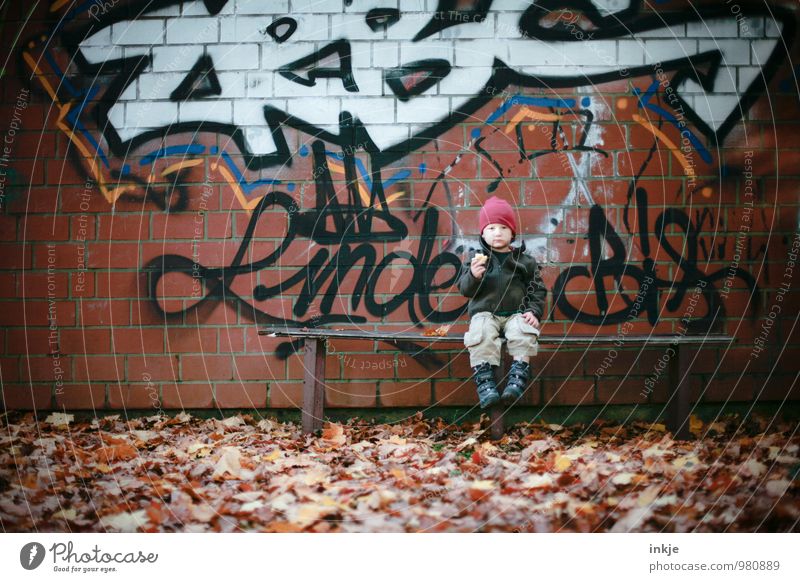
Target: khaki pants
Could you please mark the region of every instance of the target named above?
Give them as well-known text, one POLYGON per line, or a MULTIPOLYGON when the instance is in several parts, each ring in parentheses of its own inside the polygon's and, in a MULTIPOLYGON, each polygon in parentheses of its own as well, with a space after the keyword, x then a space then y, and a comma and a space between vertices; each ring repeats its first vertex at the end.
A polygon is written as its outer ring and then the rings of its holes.
POLYGON ((513 357, 525 357, 536 356, 538 352, 538 336, 540 332, 536 328, 524 321, 522 314, 518 313, 508 316, 502 316, 487 311, 477 313, 471 318, 469 330, 465 333, 464 340, 465 347, 469 350, 471 368, 488 361, 493 366, 500 365, 501 348, 500 331, 502 330, 507 341, 508 353, 513 357))

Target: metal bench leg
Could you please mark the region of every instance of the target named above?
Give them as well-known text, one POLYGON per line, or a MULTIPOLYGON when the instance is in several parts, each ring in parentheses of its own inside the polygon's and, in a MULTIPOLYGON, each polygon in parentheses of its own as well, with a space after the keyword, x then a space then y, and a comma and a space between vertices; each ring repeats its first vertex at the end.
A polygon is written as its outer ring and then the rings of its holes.
MULTIPOLYGON (((493 405, 490 409, 490 434, 492 440, 500 440, 505 434, 504 420, 505 412, 505 407, 500 403, 493 405)), ((501 356, 498 371, 500 379, 505 378, 505 359, 501 356)), ((502 387, 498 381, 498 390, 502 393, 502 387)))
POLYGON ((326 356, 324 348, 324 340, 320 338, 307 338, 305 342, 304 359, 304 379, 302 421, 302 429, 304 433, 314 432, 322 428, 324 409, 324 387, 326 356))
POLYGON ((675 439, 687 440, 692 438, 690 427, 690 400, 689 351, 688 347, 677 344, 674 349, 676 353, 670 361, 670 383, 674 390, 670 397, 667 412, 667 426, 672 432, 675 439))

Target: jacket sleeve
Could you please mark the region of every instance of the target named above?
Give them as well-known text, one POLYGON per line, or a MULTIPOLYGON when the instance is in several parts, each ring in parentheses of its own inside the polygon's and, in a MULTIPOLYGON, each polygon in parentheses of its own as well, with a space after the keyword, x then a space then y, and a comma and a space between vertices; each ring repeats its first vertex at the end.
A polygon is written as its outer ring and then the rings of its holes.
POLYGON ((546 287, 542 280, 539 266, 537 262, 533 259, 532 264, 533 275, 530 279, 526 288, 525 302, 525 311, 532 311, 535 316, 541 321, 543 315, 546 297, 548 292, 546 287))
POLYGON ((466 297, 474 297, 475 294, 480 286, 481 280, 475 278, 471 272, 471 262, 469 261, 462 266, 462 271, 458 283, 459 290, 462 295, 466 297))

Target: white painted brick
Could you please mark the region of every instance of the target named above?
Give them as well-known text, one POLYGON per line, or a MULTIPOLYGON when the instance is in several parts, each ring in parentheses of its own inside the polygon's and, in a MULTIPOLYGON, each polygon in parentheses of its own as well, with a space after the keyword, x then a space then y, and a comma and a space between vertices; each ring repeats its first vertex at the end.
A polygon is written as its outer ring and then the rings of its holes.
POLYGON ((598 9, 601 15, 604 16, 617 13, 630 7, 630 0, 592 0, 592 2, 598 9))
POLYGON ((442 39, 470 39, 495 38, 495 26, 496 14, 488 14, 485 19, 481 22, 472 21, 446 28, 440 31, 439 36, 442 39))
POLYGON ((385 150, 390 147, 406 141, 409 137, 409 126, 406 124, 393 123, 389 124, 374 125, 370 126, 370 136, 377 147, 381 150, 385 150))
POLYGON ((565 61, 561 47, 553 43, 539 43, 529 40, 513 40, 506 43, 509 53, 506 63, 516 67, 521 66, 548 65, 563 65, 565 61))
MULTIPOLYGON (((579 42, 566 42, 562 51, 565 58, 565 65, 568 66, 576 65, 581 66, 604 66, 610 68, 617 68, 617 41, 611 40, 605 40, 601 41, 579 42)), ((641 45, 638 50, 643 51, 641 45)))
POLYGON ((80 42, 80 47, 89 46, 109 46, 111 43, 111 36, 112 26, 106 26, 80 42))
MULTIPOLYGON (((288 0, 236 0, 235 5, 235 10, 237 14, 259 15, 267 13, 279 15, 289 15, 289 4, 288 0)), ((230 0, 229 5, 234 4, 230 0)))
POLYGON ((727 117, 739 104, 739 97, 735 95, 697 95, 693 97, 694 102, 692 107, 696 114, 708 124, 711 128, 716 129, 720 127, 727 117))
POLYGON ((131 104, 129 103, 121 103, 121 102, 113 105, 109 110, 107 116, 110 124, 119 132, 123 130, 126 124, 126 113, 125 108, 131 104))
MULTIPOLYGON (((176 5, 168 6, 146 12, 148 17, 172 17, 179 16, 181 12, 181 6, 177 4, 176 5)), ((202 5, 202 2, 198 2, 198 3, 202 5)), ((97 4, 101 4, 99 1, 97 4)), ((91 15, 91 12, 88 13, 91 15)))
POLYGON ((736 20, 732 18, 724 18, 710 19, 687 23, 687 36, 699 38, 713 38, 734 37, 738 37, 738 26, 736 20))
POLYGON ((436 58, 440 59, 444 59, 452 63, 454 48, 452 43, 440 41, 434 41, 436 42, 406 43, 401 44, 401 63, 406 64, 419 60, 436 58))
POLYGON ((291 0, 291 6, 290 8, 292 13, 310 13, 314 14, 323 13, 340 13, 343 8, 343 2, 335 0, 291 0))
MULTIPOLYGON (((326 95, 327 89, 327 79, 317 79, 316 84, 312 86, 308 87, 287 79, 278 73, 274 73, 273 78, 273 95, 276 97, 289 97, 294 98, 314 96, 322 98, 326 95)), ((271 73, 265 72, 265 75, 271 73)), ((338 82, 341 87, 341 81, 338 82)))
POLYGON ((301 42, 297 43, 286 43, 282 44, 268 43, 262 44, 261 49, 261 69, 265 71, 273 71, 284 65, 294 62, 309 55, 313 54, 316 49, 316 44, 312 42, 301 42))
POLYGON ((195 121, 206 122, 233 123, 232 104, 231 100, 210 99, 208 100, 203 100, 184 102, 179 103, 179 122, 188 122, 195 121))
POLYGON ((340 99, 334 98, 325 99, 305 98, 288 100, 289 113, 309 123, 318 124, 338 124, 338 118, 341 107, 340 99))
POLYGON ((750 42, 746 40, 726 40, 722 41, 706 40, 700 40, 699 45, 700 51, 708 51, 719 50, 723 55, 722 66, 728 66, 741 64, 746 65, 750 64, 750 42))
POLYGON ((370 69, 360 69, 354 70, 354 76, 359 89, 359 95, 368 96, 381 96, 383 93, 383 75, 381 69, 372 68, 370 69))
MULTIPOLYGON (((642 42, 635 40, 621 40, 617 42, 618 56, 616 59, 617 64, 625 66, 635 66, 645 64, 644 47, 642 42)), ((604 62, 610 64, 613 60, 602 60, 601 58, 600 63, 604 62)))
POLYGON ((764 36, 770 38, 776 38, 780 37, 783 26, 780 22, 773 19, 768 16, 765 16, 765 27, 764 36))
POLYGON ((249 126, 264 127, 266 123, 264 115, 264 107, 269 105, 282 111, 286 111, 287 104, 285 100, 270 100, 266 99, 257 101, 251 100, 235 100, 233 103, 234 107, 233 118, 235 125, 244 127, 249 126))
POLYGON ((402 102, 398 101, 396 105, 397 109, 397 123, 433 123, 444 118, 449 112, 449 99, 445 97, 417 97, 408 102, 402 102))
POLYGON ((778 39, 768 39, 770 40, 751 41, 752 46, 751 53, 751 64, 761 66, 765 64, 775 49, 778 43, 778 39))
POLYGON ((132 130, 137 128, 165 126, 175 123, 178 118, 178 104, 166 101, 145 101, 136 103, 127 103, 125 113, 125 127, 132 130))
POLYGON ((234 70, 247 70, 260 68, 259 45, 255 44, 220 44, 207 47, 207 51, 212 60, 217 71, 234 70))
MULTIPOLYGON (((507 39, 515 39, 522 38, 522 33, 519 28, 519 21, 522 15, 522 12, 501 12, 497 14, 495 28, 496 38, 507 39)), ((534 39, 532 42, 536 42, 534 39)))
POLYGON ((434 9, 427 6, 425 0, 399 0, 399 9, 401 13, 401 20, 403 14, 409 13, 420 12, 426 12, 431 11, 434 9))
POLYGON ((393 123, 395 112, 395 97, 363 98, 352 97, 341 99, 341 110, 350 112, 352 116, 357 118, 367 125, 393 123))
POLYGON ((246 94, 245 87, 245 83, 246 73, 242 72, 219 72, 218 77, 222 92, 220 97, 224 99, 240 98, 244 98, 246 94))
POLYGON ((645 40, 645 57, 647 62, 665 62, 671 60, 689 57, 697 54, 697 41, 693 39, 675 39, 671 40, 645 40))
POLYGON ((479 66, 484 66, 488 63, 491 64, 497 55, 497 50, 505 45, 494 40, 472 40, 458 43, 455 48, 455 65, 460 67, 479 66))
POLYGON ((382 68, 395 67, 399 65, 399 43, 387 41, 378 42, 372 43, 372 66, 382 68))
POLYGON ((216 17, 209 17, 205 18, 200 17, 196 18, 187 18, 175 19, 168 21, 167 32, 167 44, 206 44, 218 42, 219 36, 219 19, 216 17))
POLYGON ((248 97, 254 98, 274 97, 273 86, 273 80, 274 74, 267 72, 249 72, 246 77, 246 92, 248 97))
POLYGON ((123 21, 112 25, 112 42, 117 45, 157 45, 164 43, 164 19, 159 19, 147 20, 146 18, 134 21, 123 21))
POLYGON ((159 72, 178 71, 189 71, 194 65, 203 53, 203 47, 200 45, 184 45, 182 46, 163 46, 153 47, 153 71, 159 72))
POLYGON ((757 67, 736 67, 738 79, 737 84, 738 92, 746 92, 753 80, 761 74, 761 68, 757 67))
POLYGON ((764 18, 759 16, 747 16, 749 17, 742 18, 738 20, 739 36, 743 38, 759 38, 765 36, 765 27, 764 18))
POLYGON ((495 0, 492 4, 492 9, 498 12, 507 11, 518 11, 527 9, 529 5, 534 3, 534 0, 495 0))
MULTIPOLYGON (((302 41, 325 40, 332 38, 337 38, 335 35, 331 38, 329 26, 329 16, 326 14, 292 14, 291 16, 297 21, 298 25, 297 29, 290 39, 292 41, 302 41)), ((268 39, 272 42, 271 38, 267 36, 268 39)))
POLYGON ((481 67, 455 68, 451 70, 450 74, 440 81, 433 87, 428 90, 436 94, 444 96, 459 95, 466 95, 470 97, 476 95, 478 91, 486 85, 493 72, 491 67, 481 67))
POLYGON ((137 96, 138 86, 138 80, 133 80, 125 89, 118 98, 119 101, 133 101, 138 100, 138 94, 137 96))
POLYGON ((670 26, 647 31, 644 31, 636 33, 636 39, 664 39, 681 38, 686 37, 686 23, 678 23, 670 26))
POLYGON ((82 47, 80 51, 83 56, 89 63, 96 64, 108 61, 119 59, 123 57, 123 48, 116 46, 106 46, 104 47, 82 47))
POLYGON ((411 41, 414 37, 425 25, 430 19, 430 15, 414 14, 408 14, 401 11, 401 16, 399 21, 389 28, 386 32, 386 38, 390 40, 411 41))
POLYGON ((331 31, 330 29, 331 38, 344 38, 352 40, 367 40, 375 38, 381 38, 382 33, 373 32, 367 24, 363 14, 335 14, 330 17, 331 31))
POLYGON ((371 64, 371 43, 364 41, 355 41, 350 43, 351 47, 351 64, 352 68, 370 68, 371 64))
POLYGON ((259 127, 245 127, 244 132, 248 150, 255 155, 265 155, 276 152, 277 148, 269 128, 259 127))
POLYGON ((170 72, 168 73, 152 73, 141 75, 138 80, 139 84, 139 98, 144 101, 168 99, 173 90, 178 86, 187 74, 183 72, 170 72))

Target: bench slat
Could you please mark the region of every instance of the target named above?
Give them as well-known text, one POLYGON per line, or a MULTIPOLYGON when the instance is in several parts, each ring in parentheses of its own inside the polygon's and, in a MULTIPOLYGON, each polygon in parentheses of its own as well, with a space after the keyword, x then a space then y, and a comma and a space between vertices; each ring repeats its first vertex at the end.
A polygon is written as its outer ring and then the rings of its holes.
MULTIPOLYGON (((728 344, 736 340, 733 336, 721 334, 695 335, 675 335, 603 335, 591 336, 565 336, 543 335, 539 337, 539 345, 574 345, 628 343, 660 345, 685 344, 701 345, 706 344, 728 344)), ((463 334, 439 336, 427 336, 419 333, 402 332, 398 333, 362 330, 341 330, 277 327, 258 330, 259 335, 269 335, 275 337, 360 339, 369 340, 431 342, 463 342, 463 334)))

